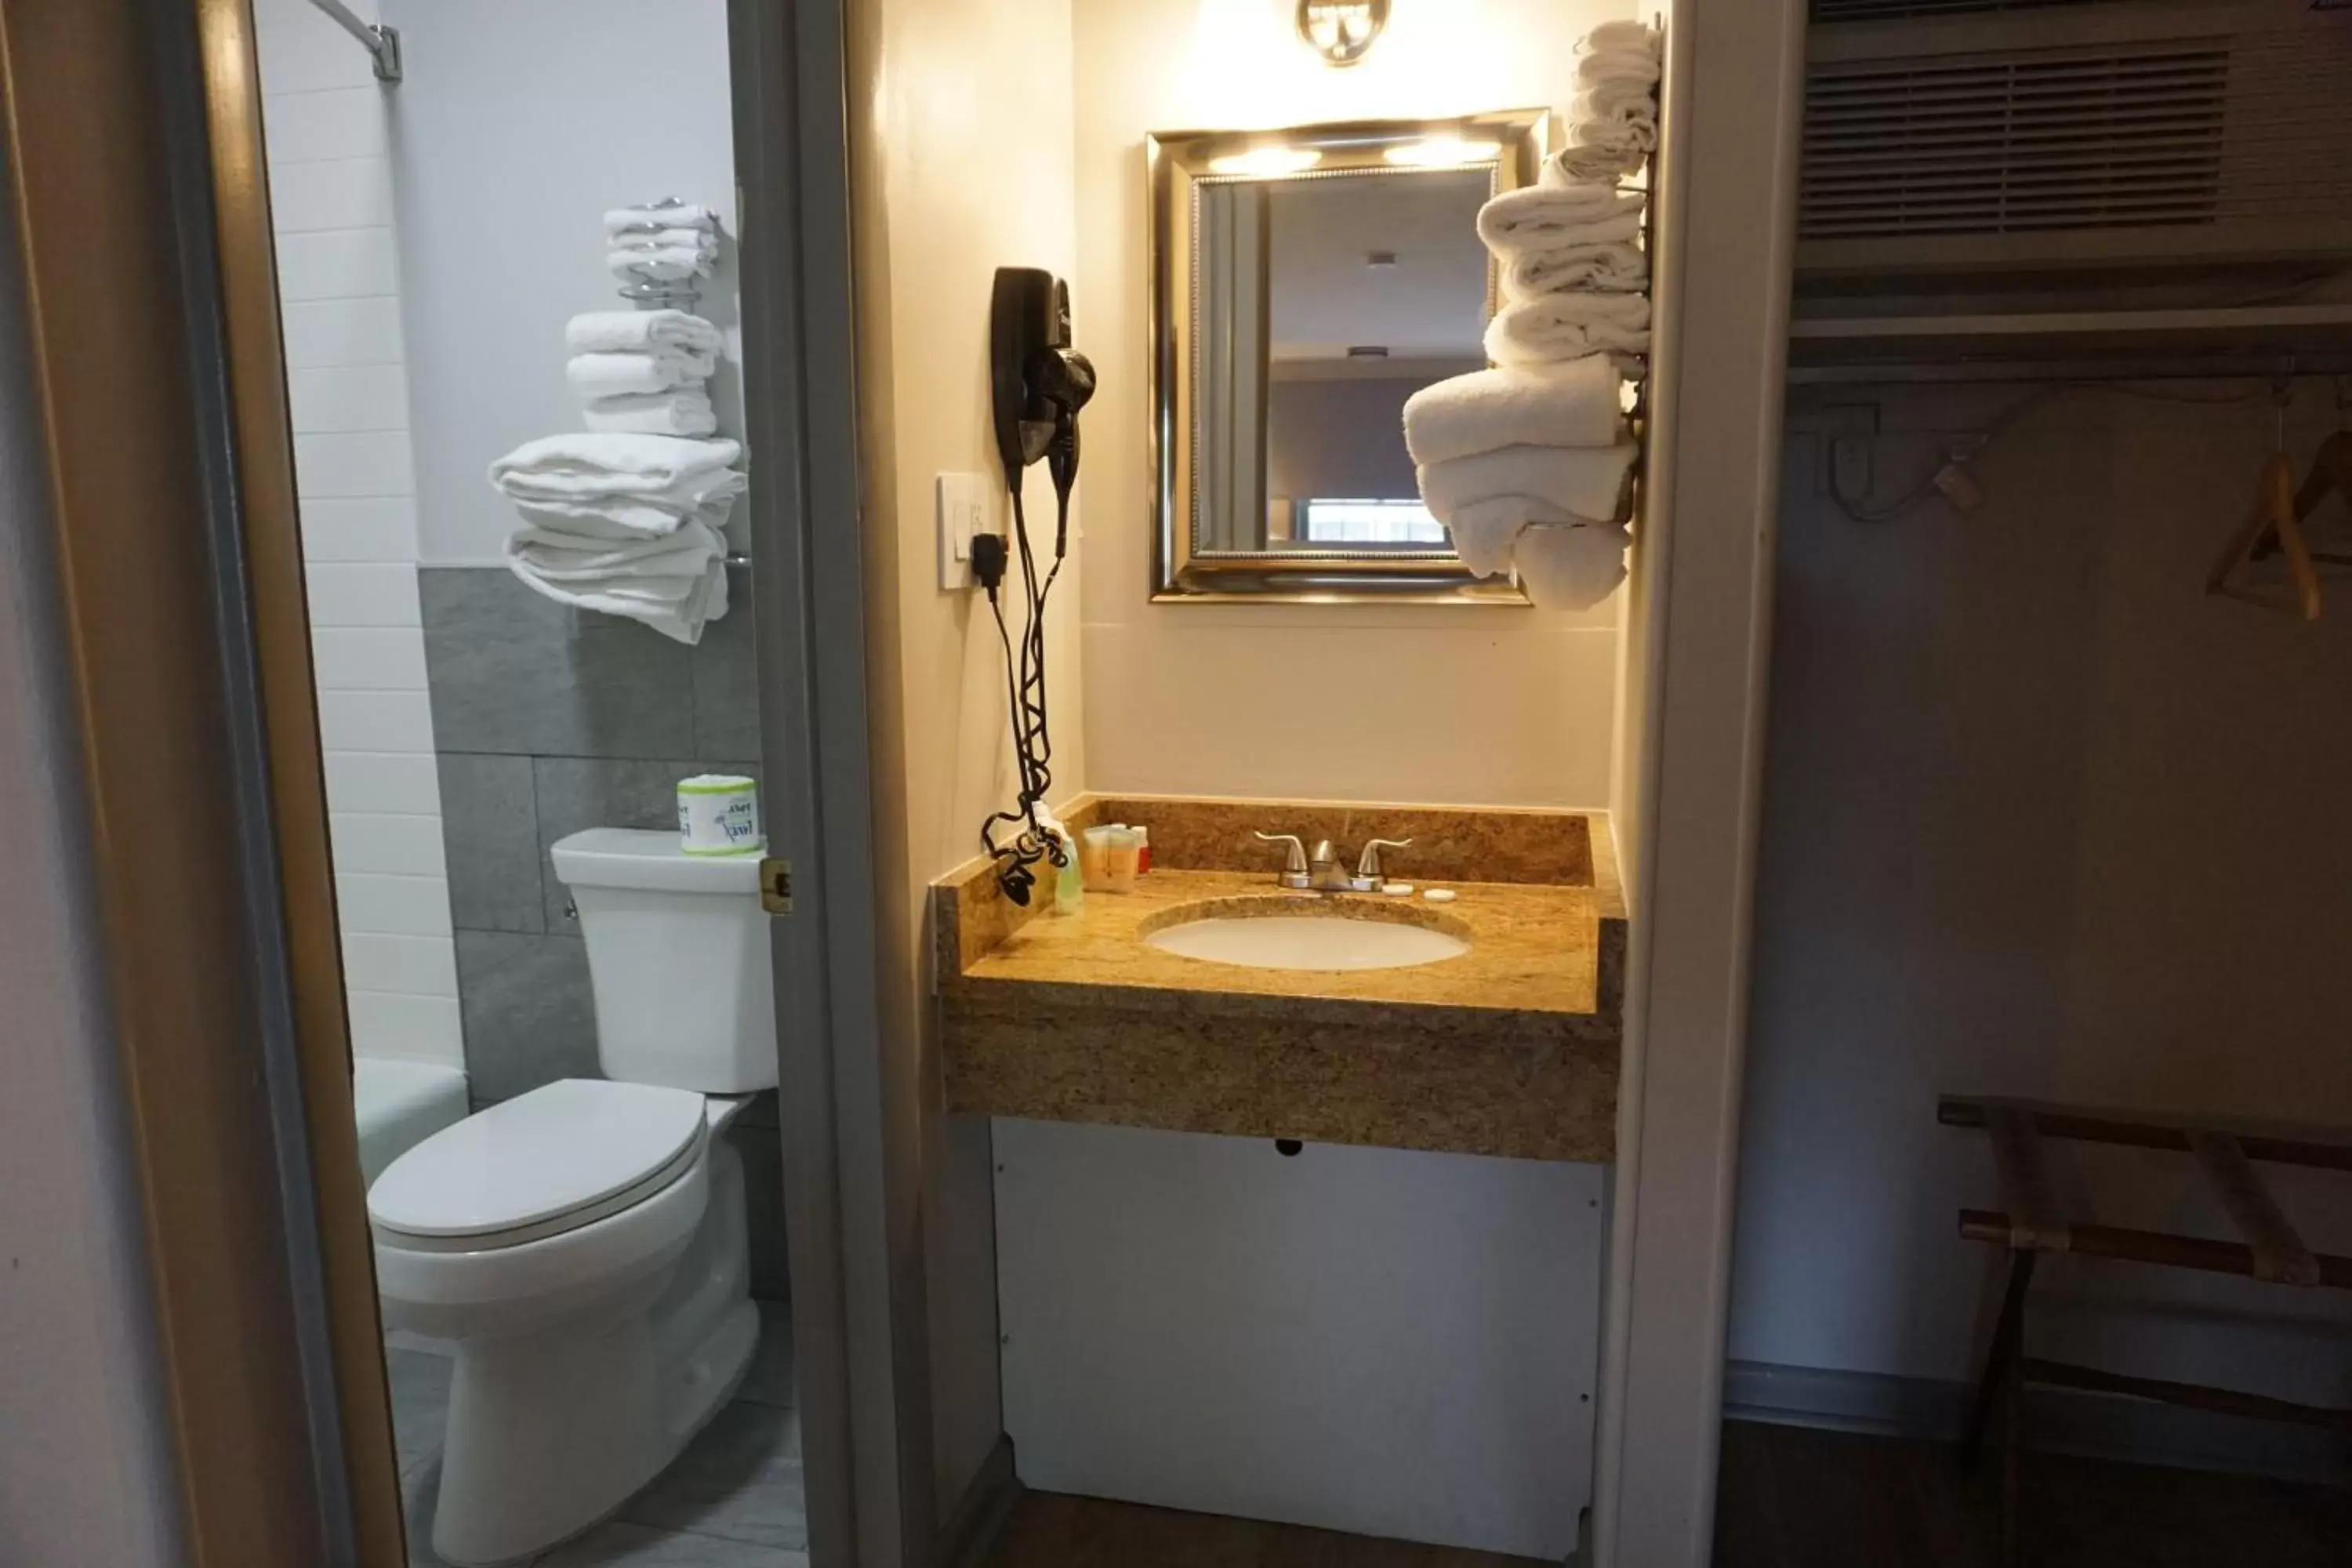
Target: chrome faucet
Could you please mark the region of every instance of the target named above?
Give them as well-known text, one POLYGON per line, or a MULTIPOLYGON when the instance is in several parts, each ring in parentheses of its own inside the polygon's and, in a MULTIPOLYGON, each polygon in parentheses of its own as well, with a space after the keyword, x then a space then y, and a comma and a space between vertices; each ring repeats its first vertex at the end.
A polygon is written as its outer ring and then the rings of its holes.
POLYGON ((1378 890, 1382 881, 1380 850, 1384 847, 1405 847, 1412 841, 1373 838, 1365 846, 1353 876, 1349 875, 1330 839, 1318 839, 1310 854, 1297 835, 1255 832, 1258 840, 1289 846, 1285 867, 1276 879, 1285 889, 1322 892, 1369 892, 1378 890))

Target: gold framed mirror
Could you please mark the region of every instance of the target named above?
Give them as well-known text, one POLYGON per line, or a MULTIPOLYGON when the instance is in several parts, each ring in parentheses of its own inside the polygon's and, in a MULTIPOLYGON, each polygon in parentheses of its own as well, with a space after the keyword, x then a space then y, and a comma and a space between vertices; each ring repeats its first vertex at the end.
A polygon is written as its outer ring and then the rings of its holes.
POLYGON ((1401 427, 1403 399, 1428 384, 1486 365, 1481 334, 1496 303, 1496 270, 1475 230, 1476 212, 1492 195, 1532 182, 1549 147, 1549 112, 1527 109, 1437 120, 1319 125, 1282 131, 1160 133, 1146 138, 1152 374, 1150 402, 1156 600, 1528 604, 1514 579, 1474 579, 1421 502, 1401 427))

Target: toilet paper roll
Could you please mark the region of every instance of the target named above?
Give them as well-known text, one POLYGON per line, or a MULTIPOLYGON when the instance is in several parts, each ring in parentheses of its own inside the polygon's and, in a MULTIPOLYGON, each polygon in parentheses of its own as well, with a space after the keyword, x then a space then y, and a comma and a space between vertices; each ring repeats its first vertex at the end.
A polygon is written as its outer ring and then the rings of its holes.
POLYGON ((740 775, 701 774, 679 781, 677 791, 682 852, 696 856, 752 855, 764 849, 754 780, 740 775))

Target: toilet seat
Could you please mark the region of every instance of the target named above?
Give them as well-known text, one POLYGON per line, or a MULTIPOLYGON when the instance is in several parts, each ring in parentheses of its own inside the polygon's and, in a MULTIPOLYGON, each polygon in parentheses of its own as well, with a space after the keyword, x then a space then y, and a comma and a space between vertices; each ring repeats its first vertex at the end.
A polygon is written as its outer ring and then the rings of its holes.
POLYGON ((705 1100, 692 1091, 600 1079, 566 1079, 551 1083, 474 1115, 428 1138, 394 1162, 368 1192, 370 1219, 380 1244, 409 1252, 473 1252, 519 1246, 587 1226, 644 1202, 674 1184, 703 1156, 709 1135, 705 1100))

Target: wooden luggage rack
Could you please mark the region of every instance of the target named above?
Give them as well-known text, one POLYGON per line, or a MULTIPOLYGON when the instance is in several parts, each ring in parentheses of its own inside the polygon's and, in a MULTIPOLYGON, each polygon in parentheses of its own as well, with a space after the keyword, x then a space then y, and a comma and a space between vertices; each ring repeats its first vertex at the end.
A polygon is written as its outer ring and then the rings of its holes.
POLYGON ((1938 1121, 1948 1126, 1984 1129, 1991 1138, 2003 1207, 2000 1213, 1963 1208, 1958 1215, 1961 1237, 2008 1247, 2011 1257, 2000 1310, 1980 1373, 1966 1436, 1966 1453, 1976 1456, 1996 1406, 2003 1408, 2002 1535, 2004 1551, 2013 1559, 2017 1546, 2018 1469, 2023 1437, 2023 1390, 2030 1385, 2073 1388, 2317 1427, 2352 1437, 2352 1411, 2311 1405, 2209 1385, 2166 1381, 2028 1357, 2022 1345, 2028 1290, 2040 1255, 2060 1253, 2242 1276, 2286 1286, 2352 1289, 2352 1258, 2310 1251, 2262 1180, 2259 1163, 2352 1172, 2352 1135, 2261 1135, 2176 1121, 2129 1118, 2078 1107, 1991 1098, 1945 1096, 1938 1100, 1938 1121), (2234 1242, 2101 1225, 2063 1213, 2047 1167, 2044 1140, 2054 1139, 2179 1152, 2191 1156, 2242 1239, 2234 1242))

